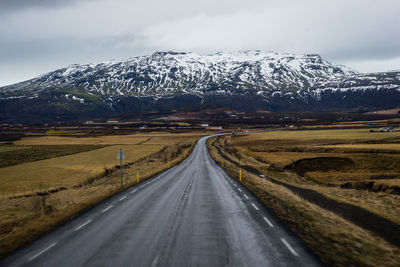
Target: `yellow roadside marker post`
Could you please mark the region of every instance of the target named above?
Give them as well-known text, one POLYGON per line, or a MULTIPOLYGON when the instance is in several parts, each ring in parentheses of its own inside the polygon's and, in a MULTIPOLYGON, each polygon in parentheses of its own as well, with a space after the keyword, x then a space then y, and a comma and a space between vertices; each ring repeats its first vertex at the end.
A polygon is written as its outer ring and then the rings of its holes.
POLYGON ((136 178, 138 184, 139 182, 139 173, 137 171, 137 177, 136 178))
POLYGON ((168 161, 168 168, 170 168, 170 163, 168 161))
POLYGON ((240 168, 239 175, 239 179, 241 183, 242 180, 242 172, 240 168))

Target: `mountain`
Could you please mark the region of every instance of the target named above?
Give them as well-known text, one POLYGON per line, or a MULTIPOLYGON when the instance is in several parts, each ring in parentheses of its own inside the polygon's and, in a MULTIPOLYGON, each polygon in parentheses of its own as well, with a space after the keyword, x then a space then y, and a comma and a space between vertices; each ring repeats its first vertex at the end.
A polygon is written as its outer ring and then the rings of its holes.
POLYGON ((51 72, 30 80, 0 88, 0 121, 49 121, 82 120, 119 115, 128 112, 144 112, 152 110, 166 110, 205 105, 230 107, 239 110, 251 111, 260 109, 274 111, 341 111, 372 110, 398 107, 400 102, 400 72, 395 72, 364 74, 358 73, 344 66, 334 64, 315 54, 300 55, 258 51, 241 51, 229 53, 218 53, 204 56, 191 53, 165 52, 157 52, 149 56, 142 56, 120 61, 114 61, 95 64, 73 65, 51 72))

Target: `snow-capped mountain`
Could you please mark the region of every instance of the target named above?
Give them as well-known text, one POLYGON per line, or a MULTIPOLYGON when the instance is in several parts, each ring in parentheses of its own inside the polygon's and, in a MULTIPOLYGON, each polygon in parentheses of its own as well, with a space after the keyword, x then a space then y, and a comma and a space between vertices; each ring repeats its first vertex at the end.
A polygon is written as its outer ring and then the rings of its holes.
POLYGON ((399 101, 400 73, 394 72, 371 74, 360 74, 344 66, 334 64, 315 54, 301 55, 256 51, 238 51, 240 52, 220 53, 205 56, 192 53, 157 52, 149 56, 142 56, 120 61, 113 61, 95 64, 73 65, 45 74, 37 78, 9 86, 0 88, 0 110, 5 114, 0 119, 16 118, 13 113, 18 111, 44 116, 45 110, 57 119, 90 118, 118 114, 129 111, 144 111, 154 109, 171 109, 199 103, 214 104, 229 106, 239 109, 260 109, 286 111, 329 110, 339 110, 359 108, 380 108, 384 106, 393 107, 393 97, 399 101), (365 105, 364 100, 355 98, 373 94, 377 105, 365 105), (38 108, 36 103, 46 106, 45 109, 38 108), (80 109, 86 112, 77 116, 80 109))

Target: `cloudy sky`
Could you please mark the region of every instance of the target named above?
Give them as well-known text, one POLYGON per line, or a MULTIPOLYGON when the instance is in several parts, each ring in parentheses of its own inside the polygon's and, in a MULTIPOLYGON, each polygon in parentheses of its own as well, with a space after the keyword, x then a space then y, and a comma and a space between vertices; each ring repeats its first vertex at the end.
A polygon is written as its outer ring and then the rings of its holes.
POLYGON ((278 52, 305 53, 317 53, 331 61, 349 66, 361 72, 370 72, 400 69, 400 0, 245 0, 55 0, 0 0, 0 86, 28 79, 49 71, 75 63, 99 62, 114 59, 124 59, 136 56, 150 54, 156 51, 186 51, 201 54, 248 49, 255 49, 278 52))

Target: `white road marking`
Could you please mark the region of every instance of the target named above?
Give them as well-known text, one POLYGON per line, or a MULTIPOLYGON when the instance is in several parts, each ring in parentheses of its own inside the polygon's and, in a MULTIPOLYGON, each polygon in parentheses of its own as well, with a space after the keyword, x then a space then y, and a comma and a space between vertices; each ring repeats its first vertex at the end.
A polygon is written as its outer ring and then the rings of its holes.
POLYGON ((246 199, 249 199, 247 195, 245 194, 243 194, 246 199))
POLYGON ((238 186, 236 184, 232 184, 236 187, 238 186))
POLYGON ((118 200, 120 201, 124 200, 127 196, 126 195, 122 197, 118 200))
POLYGON ((260 177, 265 178, 265 176, 261 174, 260 177))
POLYGON ((267 222, 267 224, 271 227, 273 227, 273 224, 265 217, 262 218, 267 222))
POLYGON ((133 189, 135 190, 131 190, 130 193, 133 193, 137 191, 137 189, 133 189))
POLYGON ((159 255, 155 257, 151 265, 152 267, 157 266, 160 256, 161 255, 159 255))
POLYGON ((79 230, 88 224, 93 220, 91 219, 88 220, 84 223, 76 228, 75 231, 78 231, 79 230))
POLYGON ((242 192, 243 191, 239 188, 238 187, 238 191, 242 192))
POLYGON ((29 257, 28 261, 31 261, 38 257, 44 253, 49 250, 57 244, 56 242, 54 243, 53 243, 46 248, 41 251, 30 258, 29 257))
POLYGON ((113 205, 111 205, 109 206, 103 210, 102 209, 102 213, 106 212, 107 211, 113 207, 113 205))
POLYGON ((289 250, 294 256, 299 256, 297 253, 284 238, 281 238, 281 240, 286 246, 289 250))
POLYGON ((259 210, 259 208, 253 203, 250 204, 257 210, 259 210))

